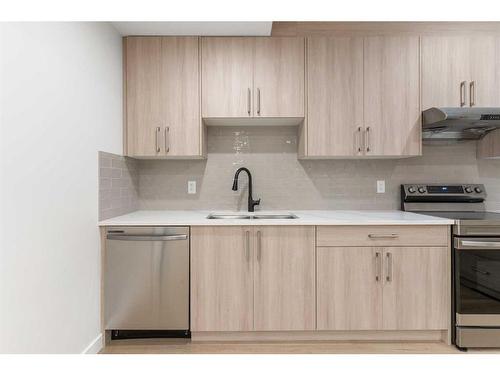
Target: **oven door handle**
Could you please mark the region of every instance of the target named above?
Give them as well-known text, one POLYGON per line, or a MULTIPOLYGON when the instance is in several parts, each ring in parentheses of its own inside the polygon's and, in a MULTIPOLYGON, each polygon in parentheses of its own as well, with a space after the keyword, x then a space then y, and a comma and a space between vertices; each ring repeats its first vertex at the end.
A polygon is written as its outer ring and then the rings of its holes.
POLYGON ((483 250, 496 249, 500 249, 500 240, 493 241, 489 241, 484 239, 479 239, 475 240, 471 239, 455 239, 455 249, 479 249, 483 250))

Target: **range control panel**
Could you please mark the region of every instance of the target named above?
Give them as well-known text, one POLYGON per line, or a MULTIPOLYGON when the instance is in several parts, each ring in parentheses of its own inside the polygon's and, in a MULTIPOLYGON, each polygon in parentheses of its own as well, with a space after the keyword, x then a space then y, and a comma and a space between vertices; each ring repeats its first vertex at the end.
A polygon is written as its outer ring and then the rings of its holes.
POLYGON ((486 197, 486 192, 483 184, 453 184, 449 185, 441 184, 405 184, 401 186, 402 198, 407 201, 410 200, 414 200, 425 199, 425 197, 437 199, 437 200, 451 198, 459 200, 461 199, 468 200, 472 199, 477 200, 479 199, 484 200, 486 197))

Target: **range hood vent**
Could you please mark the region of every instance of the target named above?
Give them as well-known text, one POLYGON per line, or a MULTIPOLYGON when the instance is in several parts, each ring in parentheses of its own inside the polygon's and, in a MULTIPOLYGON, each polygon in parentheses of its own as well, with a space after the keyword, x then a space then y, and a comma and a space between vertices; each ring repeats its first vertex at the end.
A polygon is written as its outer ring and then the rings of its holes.
POLYGON ((490 108, 484 107, 470 108, 455 108, 447 107, 445 108, 431 108, 423 111, 423 125, 422 132, 423 140, 427 142, 441 141, 442 142, 470 140, 477 140, 482 138, 489 132, 500 128, 500 108, 490 108))

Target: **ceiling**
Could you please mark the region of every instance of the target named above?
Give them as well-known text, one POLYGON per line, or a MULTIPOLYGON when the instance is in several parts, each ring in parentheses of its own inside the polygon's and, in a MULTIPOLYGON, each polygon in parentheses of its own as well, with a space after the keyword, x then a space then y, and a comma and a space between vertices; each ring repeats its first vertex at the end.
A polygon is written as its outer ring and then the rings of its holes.
POLYGON ((202 35, 213 36, 217 35, 244 36, 271 36, 272 22, 110 22, 118 31, 122 36, 135 35, 202 35))

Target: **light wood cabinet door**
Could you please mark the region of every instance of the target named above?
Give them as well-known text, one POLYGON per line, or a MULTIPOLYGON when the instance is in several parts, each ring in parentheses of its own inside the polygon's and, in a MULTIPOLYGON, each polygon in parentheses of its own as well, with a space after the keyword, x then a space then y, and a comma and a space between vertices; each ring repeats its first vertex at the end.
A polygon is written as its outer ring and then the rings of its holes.
POLYGON ((312 37, 308 39, 307 58, 308 103, 307 116, 307 156, 314 157, 333 157, 362 155, 363 116, 363 37, 312 37))
POLYGON ((384 252, 383 322, 383 329, 390 330, 426 330, 439 329, 443 330, 449 328, 450 303, 449 293, 451 288, 449 280, 450 276, 449 271, 450 254, 447 247, 412 247, 386 248, 384 252))
POLYGON ((419 36, 381 36, 379 37, 365 37, 364 42, 364 113, 365 135, 365 155, 370 156, 412 156, 421 154, 420 72, 419 36))
POLYGON ((254 327, 256 331, 291 330, 315 330, 315 254, 314 227, 264 226, 255 228, 254 299, 254 327))
POLYGON ((228 227, 215 226, 211 227, 191 227, 191 331, 253 331, 253 277, 252 228, 234 226, 228 227))
POLYGON ((254 116, 259 117, 304 117, 305 100, 304 96, 305 78, 305 38, 277 37, 256 37, 255 42, 254 91, 254 116))
POLYGON ((126 154, 133 157, 184 157, 201 156, 201 128, 199 74, 199 49, 197 37, 128 37, 125 42, 126 80, 126 154))
MULTIPOLYGON (((471 40, 465 36, 423 36, 421 50, 422 56, 422 109, 425 110, 434 107, 459 107, 468 105, 468 82, 470 78, 470 69, 469 62, 471 58, 469 45, 471 40)), ((484 56, 477 56, 482 59, 484 56)))
POLYGON ((470 44, 470 52, 468 56, 470 63, 470 81, 467 88, 469 96, 467 106, 488 107, 496 107, 500 106, 500 37, 496 36, 486 36, 481 36, 471 37, 470 44))
POLYGON ((192 156, 201 155, 200 145, 201 141, 201 124, 199 78, 199 54, 198 37, 162 37, 161 42, 162 51, 161 60, 161 91, 162 121, 161 135, 163 142, 161 149, 166 156, 192 156))
POLYGON ((253 64, 254 56, 255 38, 247 37, 208 37, 202 39, 202 116, 215 118, 226 117, 252 117, 253 64))
POLYGON ((126 143, 128 156, 158 156, 162 150, 158 148, 159 141, 158 127, 163 127, 161 100, 161 37, 135 37, 126 39, 125 50, 126 70, 125 74, 126 80, 126 143))
POLYGON ((382 328, 382 282, 381 277, 382 255, 383 251, 379 248, 363 247, 317 247, 317 330, 376 330, 382 328))

